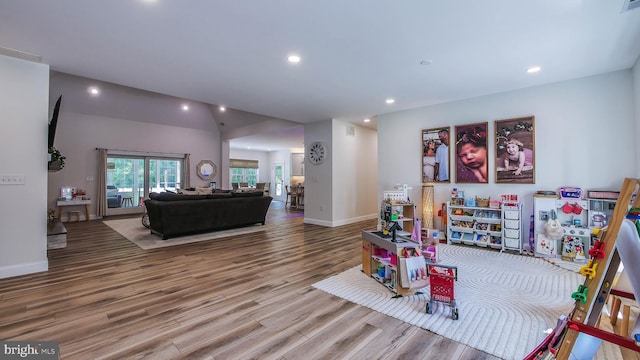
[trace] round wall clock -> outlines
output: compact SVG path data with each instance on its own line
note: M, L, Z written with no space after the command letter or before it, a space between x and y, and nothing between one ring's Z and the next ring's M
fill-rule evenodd
M321 142L315 142L310 145L308 152L308 157L310 162L315 165L319 165L325 160L327 155L327 151L325 145Z

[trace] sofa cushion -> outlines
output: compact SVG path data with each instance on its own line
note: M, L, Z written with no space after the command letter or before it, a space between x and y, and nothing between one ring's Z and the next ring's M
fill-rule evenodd
M194 189L195 190L185 189L178 189L175 191L179 194L188 195L198 195L197 191Z
M232 192L232 196L235 197L259 197L263 196L263 192L261 191L246 191L242 192Z
M190 195L180 194L168 193L164 192L162 193L150 193L149 197L154 200L163 201L170 201L191 200L198 200L207 199L207 195Z
M196 192L201 195L213 194L212 193L212 189L208 187L196 187Z
M229 193L233 192L233 190L227 189L217 189L213 192L216 193Z
M206 195L207 199L215 199L226 198L230 198L232 197L232 193L214 193L212 194L208 194Z
M109 197L114 197L118 195L118 189L116 188L108 188L106 191L106 196Z

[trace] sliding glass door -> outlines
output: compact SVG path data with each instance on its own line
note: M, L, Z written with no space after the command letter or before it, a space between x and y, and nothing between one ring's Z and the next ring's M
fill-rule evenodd
M181 186L183 176L182 172L183 166L183 159L166 159L154 157L132 156L119 155L115 156L110 155L107 159L106 182L107 215L127 214L144 212L144 199L148 197L150 192L161 192L167 190L174 191Z

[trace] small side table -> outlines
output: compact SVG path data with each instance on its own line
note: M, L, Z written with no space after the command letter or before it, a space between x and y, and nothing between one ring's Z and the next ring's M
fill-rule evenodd
M89 205L91 204L91 200L87 200L75 199L73 200L57 201L58 213L58 219L62 220L63 211L63 207L74 206L84 206L85 210L85 221L89 221L90 220L89 213Z

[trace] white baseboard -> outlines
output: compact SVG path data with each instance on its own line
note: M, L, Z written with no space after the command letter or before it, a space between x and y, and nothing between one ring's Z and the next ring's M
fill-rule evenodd
M0 267L0 278L6 278L18 276L35 273L48 271L48 260L44 260L46 261L20 264L5 266Z
M338 221L329 221L309 218L305 217L304 219L304 223L311 224L328 227L335 227L339 226L346 225L358 222L372 219L376 219L378 215L376 214L368 214L370 215L365 215L357 217L346 219L342 219Z

